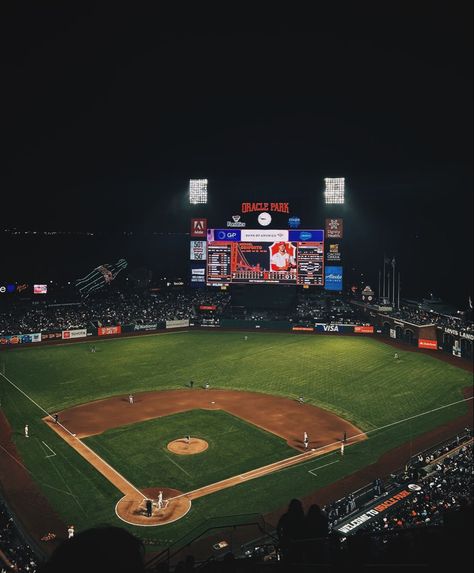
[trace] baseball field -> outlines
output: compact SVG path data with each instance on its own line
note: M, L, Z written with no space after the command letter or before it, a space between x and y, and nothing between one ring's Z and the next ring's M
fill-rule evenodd
M292 497L302 497L373 464L386 452L467 413L468 405L463 400L463 390L472 386L472 374L425 354L398 349L399 359L395 359L393 347L368 337L313 336L275 333L250 333L246 341L241 332L179 332L97 341L92 353L89 342L17 349L0 354L0 404L11 431L11 449L2 438L2 457L5 462L19 464L31 477L61 522L75 524L76 530L103 523L122 525L144 539L152 549L166 546L210 518L270 512L288 504ZM143 519L140 507L141 494L154 498L159 489L170 499L187 500L185 509L166 522ZM343 457L339 451L343 431L348 438ZM53 424L49 414L59 413L59 425ZM310 436L307 449L302 440L304 431ZM204 449L193 451L192 444L204 444ZM5 477L4 489L15 488ZM132 519L127 519L126 500L134 502L127 507ZM24 435L25 423L29 425L29 438ZM129 404L128 395L134 395L134 404Z

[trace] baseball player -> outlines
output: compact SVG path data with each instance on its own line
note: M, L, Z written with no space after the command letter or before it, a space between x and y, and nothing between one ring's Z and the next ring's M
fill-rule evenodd
M304 432L303 442L305 450L306 449L308 448L309 440L307 432Z
M157 501L158 509L162 509L163 505L163 492L161 491L160 490L158 496Z
M151 517L152 515L152 500L148 499L146 501L146 513L147 517Z
M185 438L186 445L187 444L191 443L190 442L190 435L186 435Z
M74 530L74 525L70 525L68 528L67 533L68 531L68 539L70 539L74 537L75 529Z
M133 404L134 402L134 398L133 394L129 394L128 399L130 404Z
M344 441L341 441L340 452L342 457L344 454L344 450L345 446L344 445Z
M29 428L28 424L25 424L24 430L24 434L26 438L29 438Z

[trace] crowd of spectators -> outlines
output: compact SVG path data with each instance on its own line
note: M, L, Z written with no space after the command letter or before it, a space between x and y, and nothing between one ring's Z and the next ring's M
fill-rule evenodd
M89 326L107 326L129 324L163 323L168 320L179 320L195 317L200 305L214 305L218 313L222 312L228 302L229 294L207 291L202 292L172 291L145 294L130 294L116 293L108 296L100 295L82 300L60 303L53 301L12 303L4 307L0 315L0 335L11 335L85 328Z
M356 324L358 323L356 311L350 304L341 298L335 298L322 294L311 295L299 294L297 299L295 319L299 321L314 322Z
M468 504L472 504L473 478L473 449L471 445L462 445L452 455L448 445L440 451L426 455L425 459L419 461L418 465L408 469L406 479L409 479L411 470L421 467L426 475L416 483L420 488L414 495L401 504L388 516L371 522L367 527L367 531L396 530L403 528L432 524L436 525L443 524L446 511L464 509Z
M360 324L364 322L357 319L355 309L342 299L323 295L312 296L298 295L296 304L284 310L259 308L253 309L232 305L230 293L204 289L196 289L189 291L184 289L143 293L100 293L85 299L78 299L60 302L53 300L12 302L2 308L0 314L0 335L13 335L76 329L101 326L109 326L129 324L155 324L170 320L193 319L198 323L201 317L230 318L257 321L285 320L291 322L322 322L335 323ZM203 306L208 308L201 312Z
M13 519L4 503L0 500L0 572L13 571L17 573L36 573L38 565L38 559L30 547L22 537L17 528Z
M422 308L418 308L413 306L402 306L400 308L386 313L388 316L399 319L418 326L435 325L440 327L451 328L461 331L470 333L474 333L474 324L463 316L447 315L435 311Z

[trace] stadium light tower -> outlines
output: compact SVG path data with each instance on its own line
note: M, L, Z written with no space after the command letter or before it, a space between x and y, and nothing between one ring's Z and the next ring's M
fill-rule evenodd
M207 204L207 189L208 179L190 179L189 186L189 200L190 204Z
M325 192L324 190L325 202L327 204L344 204L345 178L325 178Z

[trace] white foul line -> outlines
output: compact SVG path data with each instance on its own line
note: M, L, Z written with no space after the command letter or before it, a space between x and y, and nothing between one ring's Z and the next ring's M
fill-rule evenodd
M341 460L336 460L334 461L317 467L312 469L313 470L308 470L308 473L310 473L316 477L318 475L313 473L314 471L315 470L320 469L325 467L339 462Z
M50 446L43 441L42 442L51 452L51 454L46 456L46 458L48 458L53 457L57 455L51 448Z

